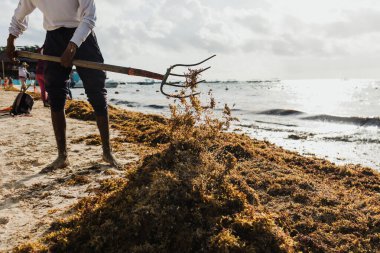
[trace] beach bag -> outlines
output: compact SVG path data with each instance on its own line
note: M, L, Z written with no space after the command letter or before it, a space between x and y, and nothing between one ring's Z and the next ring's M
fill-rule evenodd
M23 92L20 92L17 96L13 103L12 108L10 112L11 116L12 115L29 114L31 111L34 104L34 100L33 99L30 95Z

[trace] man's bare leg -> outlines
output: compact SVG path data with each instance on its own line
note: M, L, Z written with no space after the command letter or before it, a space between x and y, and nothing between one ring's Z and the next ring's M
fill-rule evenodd
M103 153L103 160L111 165L116 167L120 167L119 163L113 155L110 143L109 130L109 123L108 114L104 116L97 115L96 118L97 125L100 133L102 143Z
M56 140L58 152L58 156L56 160L52 163L45 167L41 172L41 173L45 173L57 169L63 168L69 165L68 156L67 157L66 136L66 123L65 114L64 110L56 112L55 112L51 110L51 115L52 123Z
M21 90L22 92L26 92L26 87L27 89L26 84L26 80L24 79L19 80L21 81Z

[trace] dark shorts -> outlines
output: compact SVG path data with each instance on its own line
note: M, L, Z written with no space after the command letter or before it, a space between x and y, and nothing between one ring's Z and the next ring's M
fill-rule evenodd
M69 92L66 82L69 78L71 68L65 68L60 65L60 63L49 62L45 62L44 69L44 75L46 91L48 92L50 105L53 111L59 111L64 109L66 98ZM86 68L76 67L77 71L83 83L83 85L89 101L93 107L96 114L99 115L107 115L107 102L105 85L106 75L104 71L88 69ZM64 52L74 33L77 28L61 28L47 32L44 47L44 54L60 57ZM77 50L75 57L77 59L103 63L104 61L94 33L90 33L86 40Z

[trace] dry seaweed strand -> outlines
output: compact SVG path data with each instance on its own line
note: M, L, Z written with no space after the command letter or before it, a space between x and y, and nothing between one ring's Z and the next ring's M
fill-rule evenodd
M212 98L209 106L202 107L196 97L191 97L171 106L172 117L168 119L153 115L147 115L110 108L110 117L114 127L123 133L116 141L138 143L156 149L155 154L147 156L139 163L129 169L125 179L103 181L98 196L82 200L75 206L75 215L53 224L51 233L38 242L21 245L14 252L236 252L375 252L380 250L380 174L370 169L354 166L337 166L327 161L311 157L304 157L264 141L253 140L244 135L222 132L231 116L230 109L226 107L224 121L215 120L207 111L216 105ZM89 107L82 102L71 102L68 106L68 116L90 120Z

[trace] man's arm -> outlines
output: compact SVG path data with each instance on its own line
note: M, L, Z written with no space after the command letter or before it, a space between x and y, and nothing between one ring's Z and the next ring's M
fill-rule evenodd
M15 49L14 42L17 37L18 37L27 29L28 25L28 16L36 7L34 4L33 0L20 0L18 6L15 11L13 16L11 22L9 29L9 36L7 42L7 49L6 49L8 57L11 59L13 59L15 55Z
M71 67L73 59L75 55L76 51L86 39L92 30L95 26L96 20L96 9L95 5L94 0L79 0L79 7L78 11L80 14L82 19L74 34L61 58L61 64L65 67Z
M8 57L12 62L15 57L15 44L14 42L16 38L14 35L10 34L9 35L9 36L7 40L6 52Z

